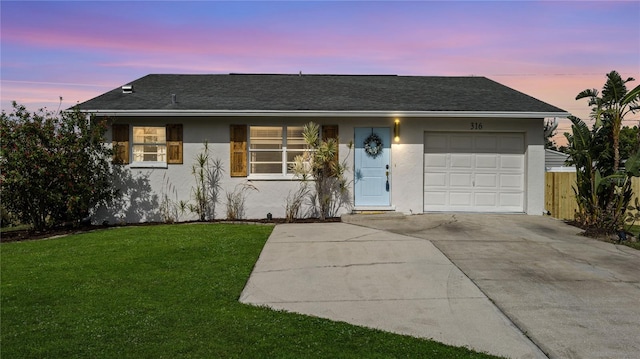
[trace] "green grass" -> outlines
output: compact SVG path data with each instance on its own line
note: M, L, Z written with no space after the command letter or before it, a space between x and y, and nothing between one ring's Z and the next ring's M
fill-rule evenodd
M635 225L630 228L629 227L629 232L633 233L636 238L640 238L640 225ZM630 247L640 250L640 242L631 242L627 241L623 243Z
M1 358L320 358L386 358L390 357L487 358L491 356L426 340L403 336L332 321L241 304L238 299L272 227L258 225L193 224L187 225L130 227L105 230L48 240L7 243L1 244Z
M6 233L14 231L31 229L31 227L30 225L26 225L18 224L20 225L13 226L9 226L0 228L0 233Z

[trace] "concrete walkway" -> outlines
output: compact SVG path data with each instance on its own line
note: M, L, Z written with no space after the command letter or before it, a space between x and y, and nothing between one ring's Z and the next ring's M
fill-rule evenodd
M487 297L477 286L428 240L371 228L342 223L321 224L286 224L276 226L265 246L240 298L241 302L281 309L419 337L430 338L447 344L470 347L475 350L512 358L546 358L542 351L525 336ZM391 223L403 220L399 217L391 218Z

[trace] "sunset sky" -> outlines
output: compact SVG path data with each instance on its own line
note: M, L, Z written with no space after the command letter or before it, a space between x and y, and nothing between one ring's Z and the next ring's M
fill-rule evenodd
M585 118L589 111L586 100L574 101L576 94L586 88L601 88L609 71L616 70L623 76L639 79L627 85L631 88L640 83L640 1L420 1L404 2L364 1L257 1L9 1L1 0L1 108L9 112L12 99L33 110L43 107L56 111L62 96L62 109L84 101L150 73L285 73L334 74L392 74L405 75L484 76ZM625 125L638 125L640 113L628 117ZM569 130L568 122L563 120L559 133Z

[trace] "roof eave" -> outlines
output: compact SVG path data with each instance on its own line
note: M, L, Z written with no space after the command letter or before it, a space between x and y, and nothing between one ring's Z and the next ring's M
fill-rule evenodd
M485 111L328 111L306 110L288 110L284 111L270 110L152 110L96 110L84 109L81 111L101 116L116 117L131 117L135 116L150 117L178 116L185 117L279 117L400 117L407 118L414 117L451 118L455 117L472 118L534 118L567 117L570 113L561 111L555 112L545 112Z

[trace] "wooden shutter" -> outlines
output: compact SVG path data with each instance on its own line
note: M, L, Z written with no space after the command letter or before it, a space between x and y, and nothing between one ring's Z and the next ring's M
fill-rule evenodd
M325 141L330 138L338 139L338 126L336 125L323 125L322 128L322 140Z
M129 124L112 124L112 132L113 158L113 162L117 164L129 164Z
M325 141L332 138L336 140L336 144L339 148L338 131L338 125L323 125L322 128L322 140ZM334 157L334 161L339 162L338 148Z
M166 126L167 152L167 164L183 164L183 128L182 124L170 124Z
M247 125L230 125L230 157L231 168L230 173L231 177L246 177L248 173L247 172Z

